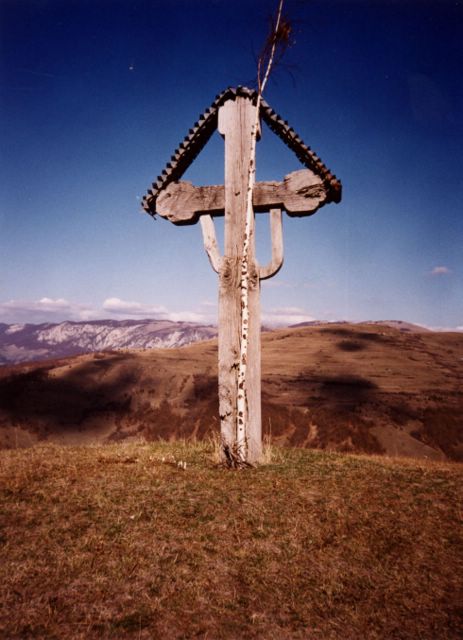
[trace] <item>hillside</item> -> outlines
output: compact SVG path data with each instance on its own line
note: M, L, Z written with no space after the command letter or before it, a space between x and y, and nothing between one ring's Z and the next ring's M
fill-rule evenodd
M87 640L120 638L177 640L195 638L325 640L456 640L462 637L463 560L462 513L463 465L457 464L405 461L300 450L275 450L272 463L256 469L233 472L214 466L208 446L125 443L102 447L61 447L49 445L28 450L0 451L0 637L12 640L22 638ZM176 461L186 462L186 470L177 466Z
M463 334L401 331L391 326L366 324L362 325L333 324L281 330L263 333L263 425L275 444L440 459L463 460ZM127 437L164 438L200 438L218 429L217 372L217 344L214 339L179 349L101 353L0 369L0 441L4 447L24 446L45 440L66 444L116 441Z

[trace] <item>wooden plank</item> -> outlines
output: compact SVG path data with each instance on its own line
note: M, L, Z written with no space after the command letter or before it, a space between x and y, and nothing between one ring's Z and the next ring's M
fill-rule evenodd
M205 214L200 217L200 222L202 230L204 246L212 267L218 274L220 271L222 258L221 258L216 236L214 222L211 215Z
M276 208L285 209L290 216L303 216L312 215L326 201L327 195L325 186L321 178L308 169L303 169L288 174L282 182L257 182L254 188L253 203L255 212L266 212L270 209ZM225 208L225 188L221 186L194 186L191 182L181 181L171 183L158 196L156 202L156 213L176 224L193 224L197 222L199 216L205 213L213 215L223 215Z
M198 219L198 215L203 213L223 215L225 204L225 191L223 186L214 186L196 187L191 182L185 181L178 181L170 184L158 195L156 202L156 213L176 224L192 224L196 223Z
M268 210L268 208L280 208L285 210L290 215L304 216L313 214L320 206L325 201L327 196L325 187L320 177L308 169L302 169L286 175L282 183L276 182L262 182L256 184L255 202L254 207L258 210L264 207Z
M282 267L284 258L283 251L282 215L281 209L271 209L270 214L271 236L272 256L269 264L259 269L259 276L260 280L268 279L275 275ZM202 221L205 216L201 216L200 220Z
M250 157L250 136L255 117L255 108L249 100L237 96L236 100L229 100L219 109L218 130L225 138L225 186L224 195L225 225L224 254L219 276L219 408L223 443L232 448L236 442L240 442L243 434L237 433L237 374L240 350L240 279L245 227L247 174ZM249 296L250 315L247 383L248 431L245 435L247 447L247 460L252 463L260 458L262 449L261 420L261 395L259 281L254 245L254 228L253 224L249 258L251 278Z

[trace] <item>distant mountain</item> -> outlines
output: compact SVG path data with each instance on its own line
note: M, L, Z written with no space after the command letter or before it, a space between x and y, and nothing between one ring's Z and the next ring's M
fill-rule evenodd
M399 320L390 320L386 321L368 321L363 324L376 325L383 325L391 327L405 333L427 332L431 330L426 327L412 323L407 322Z
M0 364L9 364L63 357L93 352L129 349L173 348L212 338L217 335L217 327L192 323L149 319L145 320L127 320L123 321L109 320L82 322L64 322L57 324L17 324L9 325L0 323Z
M59 358L88 353L129 349L174 348L217 337L217 327L187 322L175 322L166 320L144 319L142 320L103 320L83 322L71 322L35 324L0 324L0 365L8 365L41 360ZM411 333L428 331L423 327L400 321L371 321L364 324L389 326L403 332ZM320 321L311 321L298 324L292 327L318 327L327 324ZM263 331L269 330L263 326Z
M394 328L402 332L409 333L424 332L431 331L428 328L415 324L399 320L394 320L366 321L349 323L346 321L342 321L328 322L315 320L313 321L308 321L292 325L291 326L296 328L299 327L314 327L327 325L331 324L335 325L348 324L357 325L362 324L366 325L385 326Z

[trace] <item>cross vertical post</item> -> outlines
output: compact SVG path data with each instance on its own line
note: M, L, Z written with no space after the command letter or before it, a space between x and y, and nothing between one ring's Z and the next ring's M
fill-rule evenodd
M241 269L245 231L247 186L251 147L251 133L255 120L255 107L251 101L239 97L226 102L218 111L218 130L225 139L225 220L224 253L219 274L219 409L223 444L231 449L238 448L246 461L252 463L259 461L262 451L261 400L260 305L259 297L260 289L259 274L255 254L255 228L253 219L249 250L249 298L248 353L246 387L247 419L242 416L237 416L238 368L240 353L241 304L240 289Z

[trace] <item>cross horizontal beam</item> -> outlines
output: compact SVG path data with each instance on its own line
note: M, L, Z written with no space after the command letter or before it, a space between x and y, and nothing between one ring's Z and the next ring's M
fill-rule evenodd
M255 212L266 212L272 209L284 209L289 215L298 217L311 215L327 201L327 189L321 178L307 168L287 174L282 182L271 181L255 183L253 194L253 205ZM156 202L156 212L161 216L178 225L196 224L198 217L204 214L219 216L224 215L225 205L225 191L224 186L194 186L191 182L181 181L171 183L158 196Z

